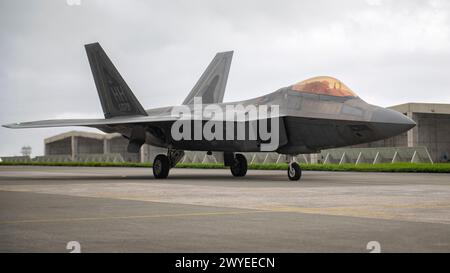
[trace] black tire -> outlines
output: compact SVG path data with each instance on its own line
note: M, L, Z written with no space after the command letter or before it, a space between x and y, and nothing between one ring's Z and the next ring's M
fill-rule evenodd
M153 163L153 174L156 179L162 179L167 178L170 169L170 165L168 157L166 155L160 154L161 155L157 155Z
M231 172L233 176L238 177L242 177L246 175L248 166L247 165L247 161L244 155L240 154L236 154L235 157L235 161L230 167Z
M297 181L301 178L302 172L300 167L298 163L294 162L290 164L287 171L289 179L289 180L293 181Z

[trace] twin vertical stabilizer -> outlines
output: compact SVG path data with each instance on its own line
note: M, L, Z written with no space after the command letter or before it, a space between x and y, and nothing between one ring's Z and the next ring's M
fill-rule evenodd
M213 103L219 103L223 101L224 94L233 54L233 51L229 51L227 52L217 53L189 94L182 103L185 104L192 104L194 101L194 97L202 97L202 103L206 104Z
M98 42L85 45L85 46L95 83L104 113L106 119L121 116L131 116L140 115L147 116L146 112L108 57Z

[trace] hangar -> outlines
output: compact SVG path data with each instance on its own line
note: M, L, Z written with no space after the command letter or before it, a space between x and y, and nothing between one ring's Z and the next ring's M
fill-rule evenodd
M147 145L141 149L141 153L131 153L127 152L128 140L117 133L111 134L95 133L79 131L71 131L60 134L44 139L45 149L45 155L36 157L36 161L59 162L75 161L86 162L146 162L153 159L151 155L156 154L157 147L150 147Z
M424 103L407 103L389 107L389 108L405 114L416 122L416 126L403 134L383 140L369 143L352 146L352 147L365 148L396 147L425 147L429 153L433 162L449 162L450 156L450 104Z

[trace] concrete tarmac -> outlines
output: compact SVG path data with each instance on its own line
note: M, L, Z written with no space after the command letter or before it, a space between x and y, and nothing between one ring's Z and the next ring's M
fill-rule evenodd
M229 170L172 169L167 180L154 180L150 169L141 168L40 167L36 166L0 166L0 252L68 252L65 245L70 241L79 241L82 252L369 252L366 248L369 241L379 241L382 252L450 252L450 174L319 172L303 172L302 182L289 182L285 171L263 171L249 170L247 177L233 178Z

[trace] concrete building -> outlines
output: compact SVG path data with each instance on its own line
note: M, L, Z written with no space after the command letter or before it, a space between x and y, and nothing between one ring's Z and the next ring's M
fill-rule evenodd
M53 136L44 140L45 146L45 153L44 157L37 157L41 161L50 161L53 159L58 159L65 161L105 161L128 162L141 162L140 154L128 153L127 150L128 140L124 138L119 134L104 134L76 131L71 131L69 132Z
M96 133L79 131L71 131L50 137L44 140L45 148L45 155L36 157L36 161L59 162L73 161L90 162L153 162L154 158L157 154L167 152L163 149L147 145L142 146L140 153L131 153L127 152L128 140L117 133L111 134Z

